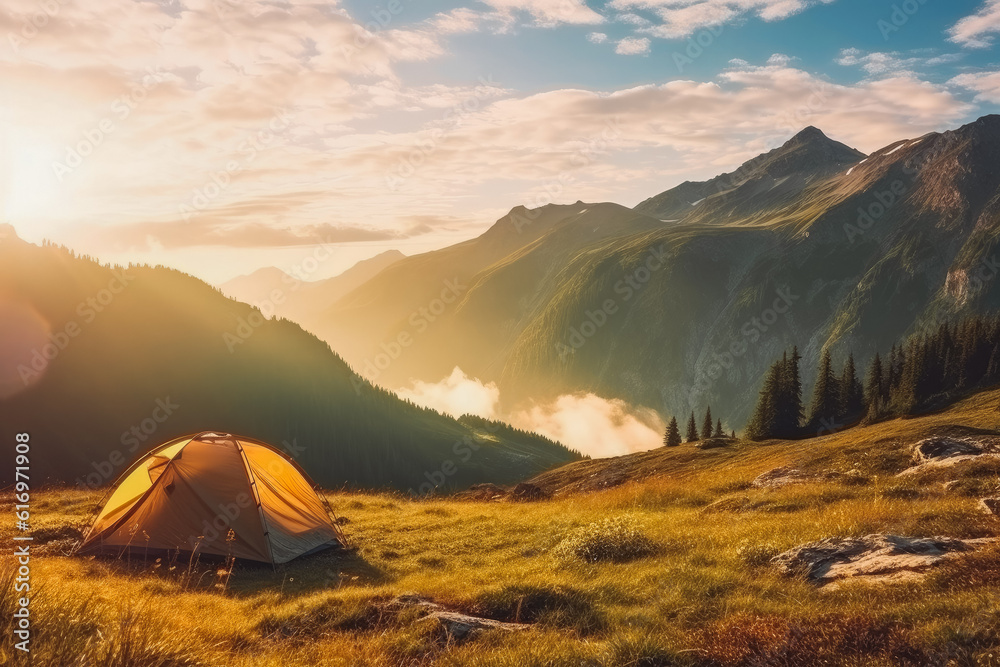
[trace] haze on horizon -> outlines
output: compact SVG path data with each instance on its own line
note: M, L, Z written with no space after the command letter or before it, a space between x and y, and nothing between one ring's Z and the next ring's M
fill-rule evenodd
M169 264L216 283L270 264L286 269L314 252L320 240L334 250L311 279L337 274L355 262L394 247L410 255L476 236L515 204L608 200L630 205L685 180L709 178L783 142L807 124L867 153L892 141L956 126L994 109L1000 98L1000 78L993 49L1000 26L1000 0L918 4L914 13L894 17L892 4L850 0L495 0L461 3L284 2L69 0L49 5L34 0L13 0L0 9L0 138L0 217L31 242L47 238L108 261Z

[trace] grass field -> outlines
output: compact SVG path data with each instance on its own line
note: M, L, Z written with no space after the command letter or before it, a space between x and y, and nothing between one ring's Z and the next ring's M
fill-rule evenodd
M908 465L910 445L935 430L955 426L1000 430L1000 390L978 394L942 413L854 429L806 442L743 443L703 452L687 445L662 453L676 468L667 474L597 492L532 503L492 503L355 493L328 494L356 549L301 559L276 569L238 563L229 580L204 563L74 558L67 555L102 494L66 488L37 492L31 501L37 552L32 562L33 665L309 667L336 665L660 666L665 665L1000 665L1000 549L993 547L946 562L920 581L892 585L856 583L829 590L780 575L766 563L772 554L815 539L883 532L912 536L1000 536L1000 520L977 509L978 497L1000 489L1000 465L983 463L901 479L894 475ZM400 594L417 594L454 610L533 626L522 632L491 631L459 643L412 608L388 604ZM770 491L749 486L755 476L779 465L853 473L834 482L800 484ZM10 619L12 562L5 557L1 619ZM8 628L0 654L1 664L29 664L13 652ZM947 492L940 483L955 479L961 483ZM6 522L1 538L10 545L11 528Z

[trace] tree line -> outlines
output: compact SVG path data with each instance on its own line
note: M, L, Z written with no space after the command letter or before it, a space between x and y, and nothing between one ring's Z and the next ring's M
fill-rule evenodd
M968 392L1000 383L1000 315L991 317L972 316L953 323L943 322L934 332L915 335L893 345L886 358L876 353L869 366L863 383L859 378L853 354L849 354L840 372L836 374L829 350L824 350L821 356L808 413L804 409L800 368L801 359L797 347L772 364L765 376L754 412L746 428L746 437L756 440L771 438L792 438L829 432L860 422L872 422L888 418L913 414L929 407L948 404Z
M727 437L722 427L721 419L717 419L713 422L710 405L708 406L699 432L694 412L692 411L688 421L685 442L693 442L704 439ZM677 446L681 444L682 440L676 417L672 416L665 432L663 442L664 446ZM735 437L734 431L729 437Z

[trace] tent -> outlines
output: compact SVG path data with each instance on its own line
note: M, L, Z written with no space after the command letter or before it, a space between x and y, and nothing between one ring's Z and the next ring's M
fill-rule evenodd
M224 433L204 432L196 435L181 437L158 446L134 463L117 481L78 550L79 554L171 553L176 551L226 556L278 565L308 553L343 544L343 536L306 474L290 458L269 445L247 438Z

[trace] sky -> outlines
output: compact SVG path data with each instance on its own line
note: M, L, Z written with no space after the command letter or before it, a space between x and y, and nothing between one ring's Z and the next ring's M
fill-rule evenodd
M781 143L809 124L866 153L899 139L955 128L1000 106L1000 0L345 0L338 2L211 0L4 0L0 15L0 222L10 222L27 241L49 239L112 263L142 262L170 265L216 283L267 265L290 269L315 256L313 280L335 275L359 260L393 248L412 255L476 236L515 205L611 200L630 206L683 181L707 179Z

